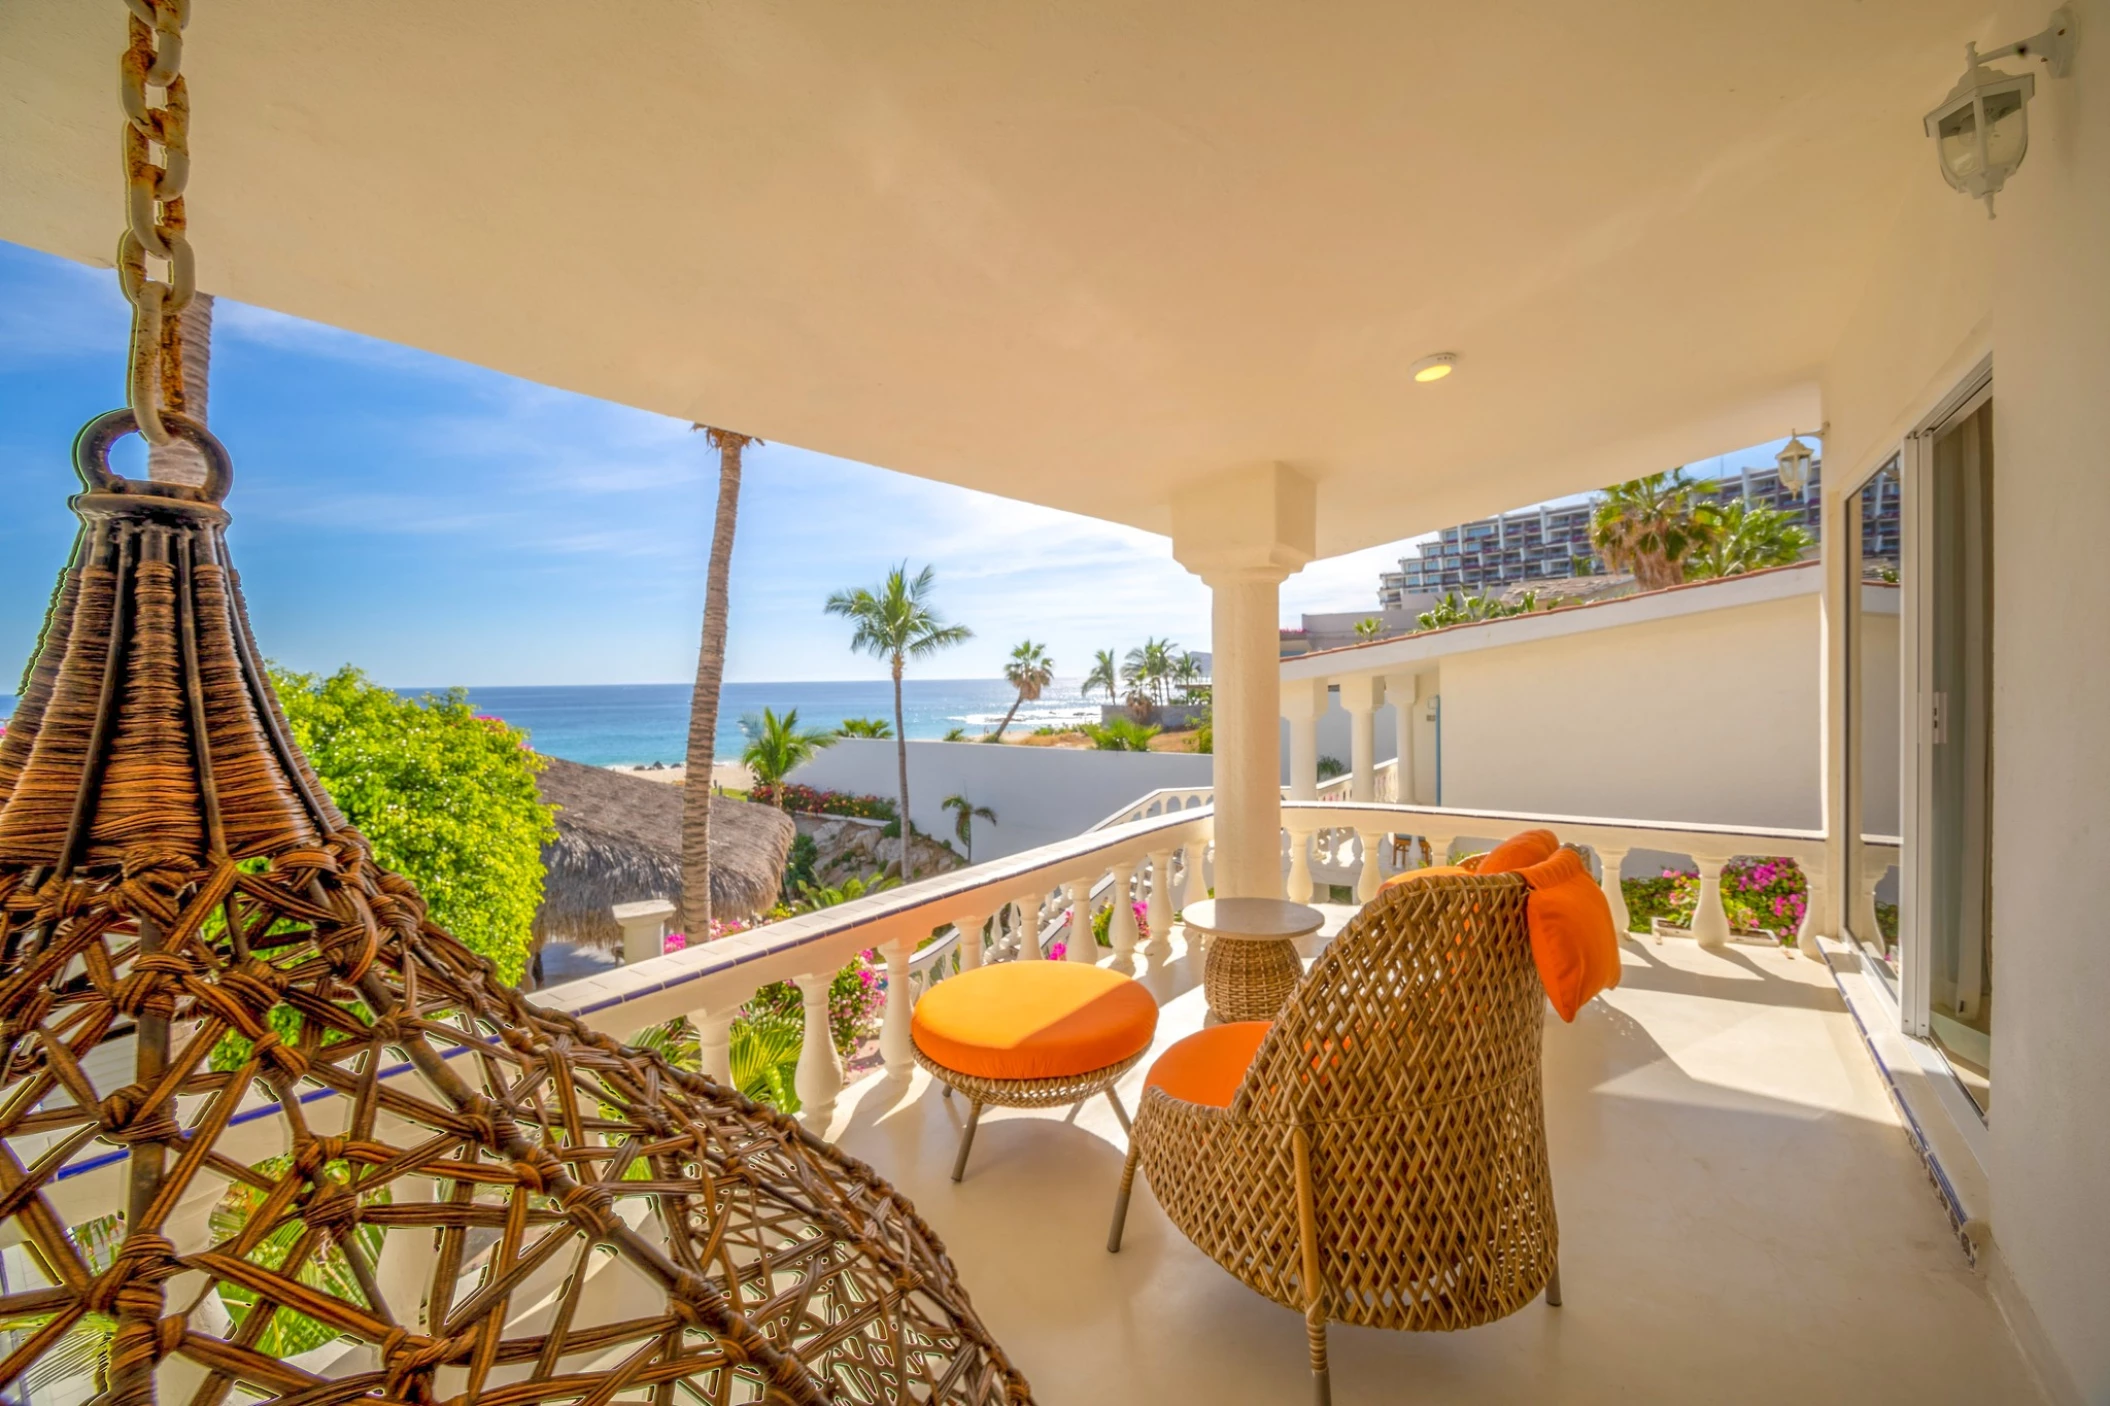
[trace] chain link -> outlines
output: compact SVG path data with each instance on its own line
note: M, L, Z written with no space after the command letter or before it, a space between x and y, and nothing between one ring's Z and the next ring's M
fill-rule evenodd
M121 97L127 120L123 144L127 199L127 227L119 243L116 260L121 286L134 311L127 396L142 436L152 445L167 445L174 437L162 416L185 413L180 315L196 292L193 254L185 236L184 192L189 170L187 85L181 73L182 32L188 20L189 0L127 0L129 43L120 65ZM149 275L148 259L161 263L166 276L158 279ZM158 104L150 94L156 88L162 92Z

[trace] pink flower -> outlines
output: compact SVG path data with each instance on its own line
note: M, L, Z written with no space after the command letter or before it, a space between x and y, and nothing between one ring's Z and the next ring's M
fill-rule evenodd
M663 940L663 953L671 953L684 950L687 944L686 934L679 932L671 932L666 934Z
M1047 957L1052 960L1061 960L1066 956L1067 944L1062 942L1057 942L1047 950Z

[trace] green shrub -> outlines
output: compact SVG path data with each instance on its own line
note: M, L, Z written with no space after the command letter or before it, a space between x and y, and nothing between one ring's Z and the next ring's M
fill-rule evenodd
M348 822L368 839L379 862L417 884L435 921L494 964L502 982L517 983L528 960L532 918L541 902L544 876L540 847L555 837L552 808L542 802L535 782L543 761L526 746L526 733L473 711L462 689L408 700L348 666L325 678L272 668L271 675L296 742Z
M1162 729L1156 724L1145 725L1125 717L1118 717L1106 725L1085 725L1082 730L1097 750L1143 752L1149 750L1149 743Z

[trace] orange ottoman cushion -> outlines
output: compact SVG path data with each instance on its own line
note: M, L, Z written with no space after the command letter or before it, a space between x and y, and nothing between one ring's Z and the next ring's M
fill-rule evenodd
M935 1064L960 1073L989 1079L1030 1080L1078 1075L1115 1065L1149 1047L1158 1019L1158 1007L1145 986L1112 971L1079 963L1027 960L979 968L938 983L915 1006L910 1027L915 1046Z
M1228 1107L1272 1024L1267 1021L1246 1021L1208 1027L1173 1044L1154 1061L1146 1077L1145 1088L1159 1087L1183 1102L1218 1107Z

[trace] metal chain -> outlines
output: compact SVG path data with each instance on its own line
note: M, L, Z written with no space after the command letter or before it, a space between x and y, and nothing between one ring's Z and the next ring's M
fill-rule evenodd
M130 41L120 64L128 222L115 259L122 289L134 310L127 397L141 434L152 445L167 445L174 437L162 419L165 413L183 414L185 405L180 314L196 294L193 254L184 236L186 223L183 196L189 170L187 85L181 74L182 32L188 20L189 0L126 0ZM148 276L149 258L164 266L164 280ZM162 95L158 105L149 93L156 88Z

